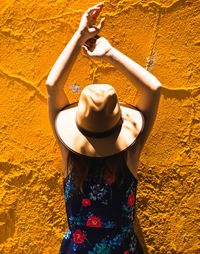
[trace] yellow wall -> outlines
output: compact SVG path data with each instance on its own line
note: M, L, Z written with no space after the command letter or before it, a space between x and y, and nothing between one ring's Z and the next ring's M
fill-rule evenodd
M105 2L103 16L107 17L102 34L117 48L153 73L164 84L156 123L144 148L138 173L139 181L137 199L136 229L147 253L171 254L180 253L198 253L197 229L198 221L198 165L200 117L199 94L200 83L199 79L200 39L199 35L200 19L200 0L123 0L119 1L109 0ZM1 16L1 34L0 91L0 117L1 135L0 160L0 252L4 254L19 254L23 253L40 254L58 253L63 235L67 228L62 182L63 176L61 155L50 126L47 113L47 96L45 81L52 66L77 27L82 14L89 7L99 1L61 0L23 0L19 1L5 0L0 2ZM115 87L121 100L133 104L137 93L133 84L110 64L89 58L81 52L66 84L66 92L72 102L78 99L79 93L73 93L73 84L79 84L81 89L89 83L109 83Z

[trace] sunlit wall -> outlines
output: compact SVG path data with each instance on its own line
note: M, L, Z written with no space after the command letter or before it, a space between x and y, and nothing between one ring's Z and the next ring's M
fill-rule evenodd
M200 83L199 79L200 69L200 0L124 0L118 1L107 0L102 15L106 17L105 26L101 33L115 47L150 71L159 79L163 86L157 118L155 124L142 153L138 170L137 213L134 227L142 243L146 253L159 254L198 253L198 188L198 172L200 101ZM0 62L0 126L1 130L0 167L0 252L4 254L41 254L58 253L63 236L67 229L67 224L62 183L63 173L61 155L50 126L47 110L47 94L45 82L52 66L77 28L83 12L98 1L62 0L40 0L36 1L24 0L5 0L0 2L1 23L0 34L1 51ZM138 94L132 82L107 62L91 59L81 51L66 83L65 90L71 102L78 100L80 92L88 83L108 83L114 86L121 100L133 104Z

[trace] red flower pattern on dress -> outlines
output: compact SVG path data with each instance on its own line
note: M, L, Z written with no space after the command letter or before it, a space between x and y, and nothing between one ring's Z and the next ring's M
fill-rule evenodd
M133 206L134 204L135 199L134 198L134 194L129 194L128 199L128 204L129 206Z
M129 254L129 252L130 251L126 250L125 249L124 254Z
M105 182L106 180L106 183L111 185L114 181L113 177L109 176L111 177L106 177Z
M86 235L79 229L77 229L73 234L73 241L77 244L82 244L84 241L86 237Z
M82 200L82 204L85 208L86 207L91 205L91 203L90 199L86 198L83 198Z
M102 226L101 223L100 218L96 216L89 216L86 224L88 227L101 227Z

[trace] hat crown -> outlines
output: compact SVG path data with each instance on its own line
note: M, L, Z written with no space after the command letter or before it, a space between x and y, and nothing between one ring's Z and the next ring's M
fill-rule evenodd
M105 84L101 85L90 85L84 88L81 94L76 115L76 120L79 126L89 131L94 132L103 132L108 130L112 128L116 125L119 120L121 116L121 112L120 107L115 89L112 86Z

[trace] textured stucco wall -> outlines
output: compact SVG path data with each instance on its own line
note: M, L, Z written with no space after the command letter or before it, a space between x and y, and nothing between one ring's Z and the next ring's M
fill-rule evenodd
M199 79L200 69L200 0L125 0L117 1L107 0L102 14L106 19L106 24L101 34L105 37L117 48L153 73L164 84L156 123L144 148L138 173L139 181L137 199L137 213L135 227L147 253L165 254L186 253L194 254L200 251L198 244L198 213L199 189L197 184L198 178L198 168L200 116L200 83ZM86 9L99 1L59 0L5 0L0 2L1 23L0 100L0 126L1 130L0 163L0 254L20 254L24 253L41 254L58 253L62 237L67 228L62 182L63 175L61 155L50 126L47 111L47 97L45 81L52 66L77 27L82 14ZM133 84L121 73L107 63L88 58L81 52L66 84L66 92L72 102L79 98L79 90L89 83L109 83L115 87L121 100L134 104L137 93Z

